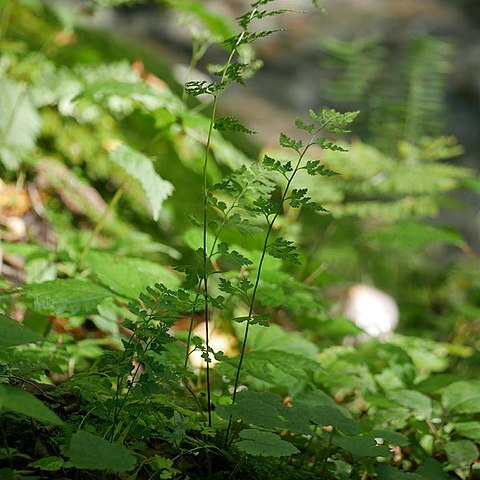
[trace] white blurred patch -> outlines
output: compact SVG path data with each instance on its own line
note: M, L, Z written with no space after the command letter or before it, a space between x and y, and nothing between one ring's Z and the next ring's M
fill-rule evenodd
M214 352L222 352L226 355L230 355L234 354L234 347L236 343L236 338L218 330L213 329L209 333L209 347L213 349ZM189 356L189 361L194 368L206 368L206 363L202 356L202 352L199 350L194 350ZM205 340L205 322L202 322L195 327L192 334ZM213 358L213 354L210 354L211 361L209 366L212 366L219 362Z
M367 285L360 284L352 286L348 291L342 309L342 313L370 336L382 339L386 338L398 325L399 315L398 305L393 297L382 291Z

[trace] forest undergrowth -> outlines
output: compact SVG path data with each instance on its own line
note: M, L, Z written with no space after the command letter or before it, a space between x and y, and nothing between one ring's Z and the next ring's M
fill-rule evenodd
M279 133L278 145L258 146L246 121L223 114L222 93L236 84L248 89L261 65L254 46L277 36L284 42L295 41L280 26L285 15L317 15L326 22L320 2L312 0L307 13L276 7L276 0L258 0L234 22L211 11L202 0L158 1L163 12L174 12L192 38L191 77L184 86L174 80L172 65L132 40L88 28L88 15L101 8L132 8L133 2L95 1L73 10L66 5L36 0L2 0L0 18L0 267L0 477L6 479L170 479L471 480L480 477L480 355L480 281L478 257L459 232L437 220L442 209L462 209L452 193L475 188L474 172L455 163L462 149L437 120L445 113L445 81L453 49L447 41L427 35L408 39L397 62L377 38L351 43L332 40L324 47L332 73L329 105L315 105ZM390 310L373 303L362 310L361 319L352 313L353 295L361 290L389 299ZM222 64L209 64L209 52L224 59ZM195 80L197 68L209 79Z

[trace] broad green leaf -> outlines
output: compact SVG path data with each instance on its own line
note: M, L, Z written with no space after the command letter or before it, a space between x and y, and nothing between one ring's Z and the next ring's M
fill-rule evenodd
M117 444L113 444L94 434L82 430L73 434L71 438L69 447L63 449L63 453L68 457L70 462L76 467L81 469L102 470L111 470L115 472L123 472L131 470L136 465L136 459L125 446Z
M36 139L40 129L40 118L38 113L31 103L25 88L14 82L8 79L3 75L0 82L0 158L7 169L13 170L19 167L21 157L34 147Z
M447 374L436 374L428 377L424 380L420 382L415 385L415 389L423 393L434 393L438 391L443 389L449 385L462 379L459 375Z
M161 178L155 170L152 160L146 156L122 143L109 154L109 159L122 168L133 178L140 183L148 200L152 213L153 220L158 220L163 203L173 192L173 187L171 183Z
M422 416L426 418L430 418L432 411L432 402L430 398L423 394L419 392L412 390L396 390L389 393L390 398L396 402L400 405L408 408L412 410L417 414Z
M396 468L389 465L378 465L376 468L378 476L378 480L424 480L424 477L416 473L412 473L404 472Z
M429 458L417 469L415 473L422 476L426 480L448 480L448 475L444 470L441 464L436 460L432 458Z
M455 432L459 435L476 441L480 443L480 421L468 421L466 422L458 422L454 424Z
M325 426L331 426L347 434L354 435L359 433L360 429L359 424L354 420L345 415L341 410L334 407L326 406L319 406L314 408L313 408L310 414L310 418L314 424Z
M479 451L476 445L472 442L468 440L449 441L445 446L445 451L447 455L449 464L455 468L466 468L470 466L474 461L478 459Z
M385 443L397 445L402 446L406 446L410 444L410 440L406 436L394 431L384 430L374 430L368 433L370 437L379 438L384 439Z
M239 450L254 456L277 457L291 456L299 452L297 448L290 443L283 440L276 434L252 429L246 429L241 432L239 437L243 438L235 444Z
M285 422L280 417L281 412L287 409L282 403L280 396L269 392L240 391L238 395L236 402L228 411L234 420L241 420L245 423L272 429L281 428L285 426Z
M64 422L42 402L31 394L21 389L5 385L0 385L0 409L9 411L28 416L47 424L60 425Z
M97 312L97 307L105 298L113 296L111 292L106 289L87 280L73 279L59 279L37 284L25 285L23 288L23 294L26 300L31 303L33 309L42 313L52 313L56 315L67 313L74 315L77 314L93 314Z
M90 251L84 262L101 283L117 293L127 297L136 299L141 292L148 286L157 283L161 283L170 289L176 289L180 283L179 277L165 267L157 263L142 259L133 257L125 257L117 256L111 253L99 251Z
M269 351L274 350L288 352L304 357L306 359L314 359L318 352L318 348L315 344L311 342L298 332L286 331L280 326L275 324L271 324L268 330L260 326L249 326L249 332L248 345L250 351ZM244 337L245 325L233 325L236 335L240 338Z
M442 405L448 410L453 413L473 413L480 412L480 381L476 380L470 381L461 381L450 384L444 391L442 397Z
M4 315L0 314L0 330L2 333L0 336L0 350L8 347L40 341L43 337L39 335L35 332L23 326L18 322Z
M334 443L351 454L355 461L365 457L390 457L391 453L389 447L386 445L377 444L374 438L370 437L357 436L353 437L342 436L336 435L334 439Z
M54 456L49 456L40 459L36 461L29 464L30 467L38 468L42 470L49 471L57 471L63 468L67 467L72 466L69 462L65 462L65 460L60 457Z

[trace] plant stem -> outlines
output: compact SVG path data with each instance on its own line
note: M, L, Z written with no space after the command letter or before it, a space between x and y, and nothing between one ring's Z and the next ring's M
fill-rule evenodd
M323 480L325 475L328 459L330 453L333 440L333 437L335 432L335 428L333 426L329 436L329 439L322 467L320 475L320 480Z
M264 260L266 255L270 237L274 224L281 212L289 191L290 186L294 178L300 167L302 161L309 148L315 143L315 139L322 127L320 127L312 136L310 140L299 157L292 174L287 181L278 209L270 222L267 218L268 227L264 242L253 291L250 302L248 317L250 319L252 315L258 287L261 276ZM250 320L248 319L245 331L238 365L234 385L232 396L232 405L235 404L241 370L244 359L250 324ZM225 442L227 445L232 423L232 417L230 417L225 438Z
M89 252L93 241L106 224L108 217L115 207L125 192L126 184L124 184L116 191L112 199L97 223L94 229L91 233L81 253L76 262L77 269L82 263L85 259Z

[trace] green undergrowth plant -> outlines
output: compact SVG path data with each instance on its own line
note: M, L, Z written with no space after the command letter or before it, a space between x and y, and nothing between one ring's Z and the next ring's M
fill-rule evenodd
M89 37L69 11L34 0L1 2L0 113L0 156L6 185L0 185L3 258L0 327L0 478L244 479L474 479L480 436L479 384L465 365L476 365L472 345L465 341L444 342L395 334L386 341L344 346L340 338L360 332L349 319L330 315L327 289L345 281L357 281L368 264L371 276L391 287L396 281L383 260L407 251L398 261L399 282L424 266L422 249L442 242L472 255L460 234L417 220L435 214L443 196L471 173L439 161L459 153L451 138L402 143L397 156L348 138L359 112L342 113L328 107L309 111L309 119L295 119L297 135L280 134L279 144L253 161L222 136L254 134L234 116L222 117L221 93L233 83L245 85L261 63L254 56L253 42L281 32L261 29L262 22L300 13L275 8L275 0L257 0L234 26L196 1L165 2L194 24L193 70L216 38L226 63L208 67L212 81L187 81L184 93L176 94L179 85L165 83L159 65L143 66L133 60L107 63L109 49L120 56L123 48ZM479 279L461 266L443 285L456 291L449 315L459 311L465 280L475 289ZM465 316L478 312L476 295L470 294ZM26 234L15 237L14 222L26 225ZM401 264L409 254L413 265Z

